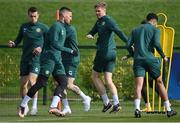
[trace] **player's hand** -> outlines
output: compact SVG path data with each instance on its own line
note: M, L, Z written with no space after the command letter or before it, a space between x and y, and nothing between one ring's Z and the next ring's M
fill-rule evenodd
M77 50L72 50L71 53L72 55L77 56L78 56L78 54Z
M42 48L40 47L36 47L35 49L34 47L33 54L36 55L37 55L41 53L42 52Z
M94 37L90 34L89 34L85 36L89 39L94 39Z
M166 57L165 56L163 60L166 62L164 63L168 62L168 58Z
M129 58L126 56L124 56L120 59L123 61L127 60Z
M134 46L131 46L132 51L134 52Z
M14 47L15 45L15 43L13 41L9 40L8 45L10 47Z

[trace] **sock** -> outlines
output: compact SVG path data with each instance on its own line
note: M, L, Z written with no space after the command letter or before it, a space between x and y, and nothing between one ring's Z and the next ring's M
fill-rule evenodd
M52 102L51 103L50 108L57 108L58 102L60 101L60 97L58 96L53 96Z
M23 99L20 106L25 107L29 104L27 103L32 99L30 97L26 95Z
M86 95L81 91L80 90L80 94L79 94L84 101L86 99Z
M101 96L103 101L104 105L108 105L109 101L110 102L108 97L106 93Z
M33 109L37 109L37 98L33 98L32 101L33 101L32 108Z
M135 99L134 101L135 109L141 110L140 109L140 99Z
M114 95L112 96L113 100L113 105L115 105L119 104L119 102L118 95Z
M165 100L167 101L164 101L164 106L165 106L167 111L171 111L169 100Z
M62 101L64 108L69 107L69 104L67 98L63 99L62 100Z

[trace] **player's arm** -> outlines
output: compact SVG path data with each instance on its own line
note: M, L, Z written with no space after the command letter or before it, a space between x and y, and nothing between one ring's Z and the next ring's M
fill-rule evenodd
M50 34L49 35L50 37L49 38L51 43L50 46L51 48L57 50L66 52L74 55L75 54L76 56L76 51L73 50L69 48L62 46L59 42L59 33L61 33L62 32L60 27L55 25L53 25L50 30Z
M77 46L78 41L77 38L77 32L75 28L73 27L71 27L71 31L69 37L67 38L71 41L69 42L73 42L72 45L72 49L77 51L78 53L79 50ZM73 47L73 45L74 45L74 46ZM76 45L76 46L75 47L75 45Z
M15 40L16 41L9 40L8 45L10 47L14 47L18 46L21 41L22 41L23 35L23 27L21 26L19 30L18 34Z
M97 29L97 21L96 23L93 27L91 31L88 33L86 37L89 39L94 39L94 35L96 34L98 30Z
M119 27L117 23L113 20L112 19L108 19L107 21L107 25L109 29L116 33L121 40L126 43L127 43L128 39L128 38L124 33Z
M133 47L134 43L134 37L133 39L134 35L134 29L131 33L130 37L128 38L127 45L127 49L130 55L133 56L134 56L134 45Z
M154 46L159 54L160 54L163 59L165 58L165 55L161 47L160 42L160 30L159 29L155 29L154 38L153 36Z

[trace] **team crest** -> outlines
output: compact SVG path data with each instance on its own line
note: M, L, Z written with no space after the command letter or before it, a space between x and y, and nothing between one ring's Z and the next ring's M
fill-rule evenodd
M106 25L105 24L104 20L102 23L102 26Z
M35 72L38 72L39 71L37 67L35 68Z
M36 32L41 32L41 30L42 29L38 28L37 27Z
M67 72L70 73L68 74L72 76L72 71Z
M61 34L64 35L64 30L63 31L62 29Z
M47 75L50 73L47 69L45 72L46 76Z

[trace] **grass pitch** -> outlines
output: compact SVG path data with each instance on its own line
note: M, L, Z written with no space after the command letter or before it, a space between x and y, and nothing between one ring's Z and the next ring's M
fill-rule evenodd
M17 106L18 103L14 103L20 101L1 101L0 104L1 105L0 112L0 122L175 122L179 121L180 117L179 113L177 116L176 116L168 118L165 114L150 114L142 113L142 118L134 118L134 112L133 101L123 102L121 102L122 106L122 110L117 113L109 114L108 112L104 113L101 112L102 108L102 102L98 101L94 102L91 103L91 108L89 112L84 112L82 103L79 101L70 101L70 105L72 110L72 114L64 117L57 117L48 113L49 104L47 105L41 105L41 101L39 101L38 110L38 115L36 116L29 116L29 115L24 118L20 118L18 117L16 112ZM176 102L171 104L174 106L172 108L179 112L180 112L180 105Z

